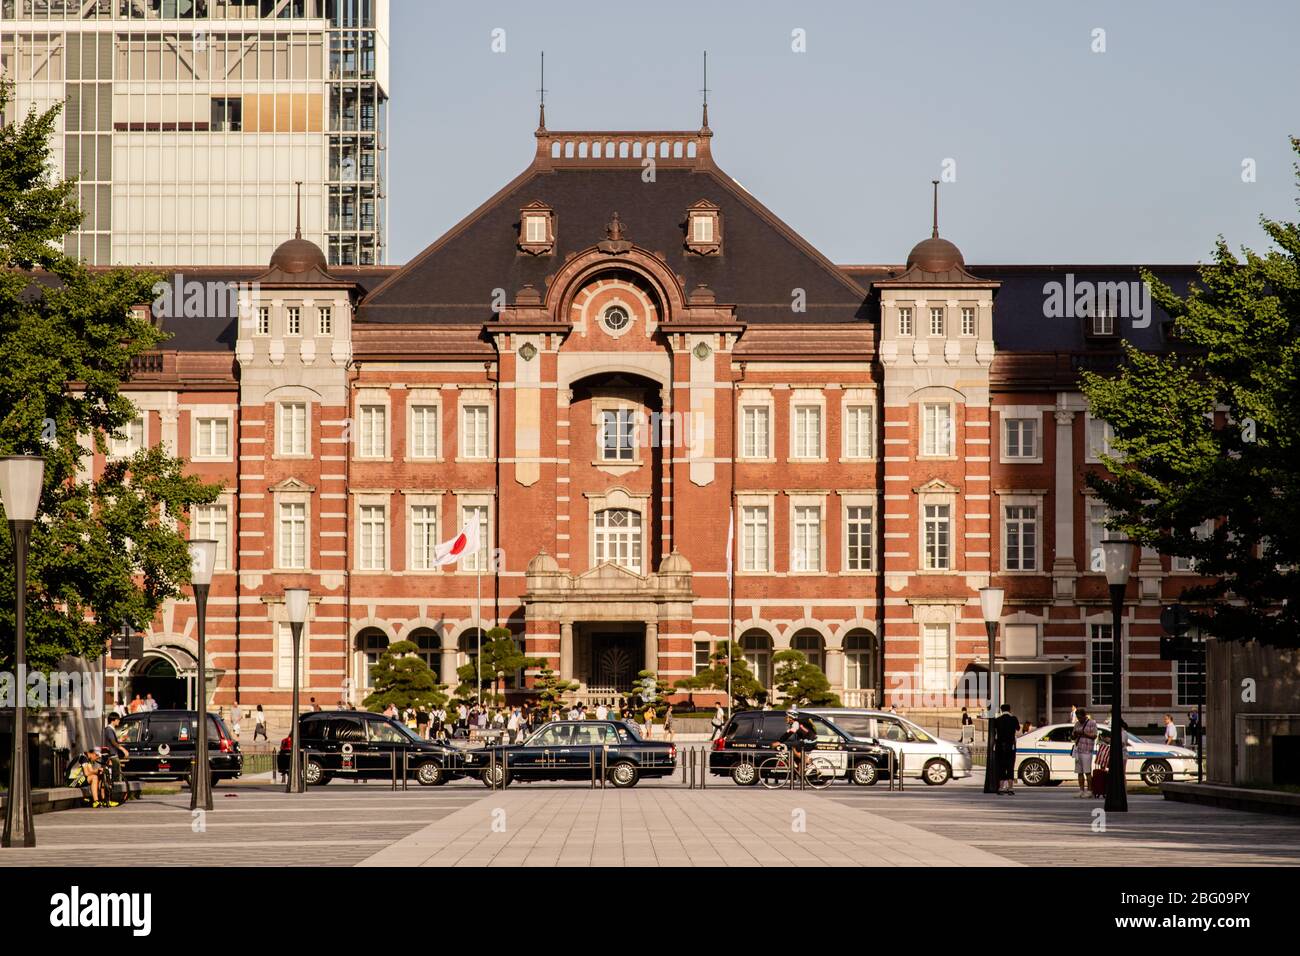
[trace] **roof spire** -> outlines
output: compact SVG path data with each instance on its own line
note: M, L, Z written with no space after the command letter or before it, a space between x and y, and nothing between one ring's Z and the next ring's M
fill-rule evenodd
M540 83L538 92L540 97L539 102L539 131L545 131L546 127L545 120L545 105L544 101L545 97L544 74L544 51L541 51L540 58Z
M938 216L937 212L938 198L938 190L939 180L932 180L933 190L933 215L932 238L939 238L938 225Z
M302 239L301 226L301 193L302 181L296 181L296 218L295 239Z
M703 53L703 106L702 129L709 130L708 111L708 99L707 72L707 49Z

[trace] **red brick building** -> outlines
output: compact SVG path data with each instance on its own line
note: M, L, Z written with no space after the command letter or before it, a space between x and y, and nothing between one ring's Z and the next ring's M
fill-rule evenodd
M976 589L991 582L1008 589L1000 646L1008 699L1027 720L1109 701L1110 621L1104 578L1089 569L1105 515L1085 492L1107 426L1089 417L1077 372L1114 362L1120 339L1163 349L1163 330L1131 267L967 266L958 248L932 231L898 266L833 265L714 164L708 127L680 133L536 133L536 156L525 171L404 267L329 268L316 246L296 238L278 249L268 270L177 269L170 305L154 309L174 338L140 363L128 386L143 416L126 443L163 441L226 489L218 505L193 516L192 533L222 542L209 608L208 653L215 705L262 703L282 716L292 662L281 592L306 585L315 600L304 640L305 699L359 701L370 661L392 640L411 639L444 681L475 652L478 630L501 624L592 696L627 687L643 666L670 680L692 674L729 632L769 684L773 652L792 646L808 654L847 703L894 702L906 710L955 708L980 696L968 681L987 654ZM1139 718L1193 702L1199 675L1158 659L1158 612L1191 574L1147 553L1135 569L1128 600L1125 707ZM116 671L123 694L146 687L175 699L195 663L192 603L168 606L146 638L146 658ZM243 311L179 307L190 282L208 290L222 282L250 283ZM484 548L468 566L436 568L432 547L477 520ZM728 523L735 512L734 611L728 594ZM1159 270L1176 287L1186 286L1191 267ZM1092 309L1095 293L1118 309Z

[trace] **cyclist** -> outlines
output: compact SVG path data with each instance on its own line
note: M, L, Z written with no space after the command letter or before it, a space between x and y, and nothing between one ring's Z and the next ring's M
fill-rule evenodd
M119 732L121 728L121 714L112 711L108 716L106 725L104 729L104 748L108 753L108 760L111 767L112 777L116 780L125 780L122 771L122 758L129 759L130 755L126 748L120 743Z
M807 751L815 749L817 741L817 733L810 719L791 709L786 712L786 730L779 739L779 743L789 747L795 767L802 773L805 769Z

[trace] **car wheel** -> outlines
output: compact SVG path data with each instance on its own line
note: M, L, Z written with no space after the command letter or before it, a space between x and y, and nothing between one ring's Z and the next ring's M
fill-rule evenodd
M1144 763L1140 774L1144 782L1149 786L1155 787L1172 778L1172 768L1165 760L1154 760Z
M1049 782L1050 771L1046 763L1037 759L1029 759L1022 763L1019 772L1019 779L1027 786L1043 786Z
M733 766L731 774L734 783L740 786L754 786L758 781L758 773L755 764L751 761L743 761Z
M511 781L510 776L500 764L487 767L483 770L481 778L485 786L491 789L502 788L509 785Z
M937 786L945 784L951 777L951 768L947 761L940 759L935 759L926 763L922 772L922 778L927 785Z
M309 786L322 785L328 782L327 778L320 763L312 758L306 761L304 768L304 783Z
M616 788L629 788L635 786L639 778L639 772L634 764L623 761L616 764L609 769L608 778Z
M426 761L418 766L416 770L416 779L421 786L435 786L446 782L446 774L443 768L437 763L433 761Z
M876 784L879 779L879 768L869 760L862 760L853 766L851 779L855 785L864 786L871 786Z

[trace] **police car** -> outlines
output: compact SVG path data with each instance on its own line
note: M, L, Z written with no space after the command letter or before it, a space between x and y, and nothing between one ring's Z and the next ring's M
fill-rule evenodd
M1043 786L1077 779L1072 752L1073 738L1073 724L1063 723L1038 728L1018 738L1016 757L1017 776L1026 786ZM1163 782L1194 776L1196 768L1195 752L1186 748L1146 742L1130 733L1126 733L1126 777L1139 776L1148 786L1157 786ZM1099 742L1109 739L1110 724L1098 723Z

